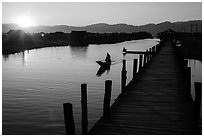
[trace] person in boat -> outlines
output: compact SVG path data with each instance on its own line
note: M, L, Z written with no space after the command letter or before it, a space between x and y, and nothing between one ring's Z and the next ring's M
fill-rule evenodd
M123 48L123 52L126 52L127 51L125 47Z
M109 63L111 62L110 55L108 52L105 60L108 64Z

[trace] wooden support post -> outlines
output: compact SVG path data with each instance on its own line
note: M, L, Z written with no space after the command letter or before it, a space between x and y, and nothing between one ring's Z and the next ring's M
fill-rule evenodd
M126 70L126 60L123 60L123 65L122 69L125 70Z
M82 135L86 135L88 131L88 119L87 104L87 84L81 84L81 99L82 113Z
M125 94L126 90L126 80L127 78L126 73L127 75L126 66L126 60L123 60L123 67L121 73L121 93L124 94Z
M150 57L150 61L152 57L152 50L153 49L149 48L150 54L151 52Z
M110 80L106 80L105 83L105 93L104 97L103 112L103 117L108 118L110 115L110 105L111 95L112 81Z
M139 55L139 71L143 70L142 69L142 65L143 55Z
M135 81L137 76L137 65L138 59L134 59L133 66L133 81Z
M185 86L186 92L188 96L191 96L191 67L187 67L185 71Z
M143 64L143 68L146 64L146 62L147 54L144 54Z
M203 111L201 109L202 95L202 83L200 82L196 82L194 83L195 89L195 102L194 107L195 109L194 113L195 111L195 117L198 121L200 118L200 111Z
M156 53L155 47L157 46L154 46L153 49L153 55L157 54Z
M147 59L147 64L150 60L150 54L148 54ZM150 50L147 50L148 53L150 53Z
M154 55L154 47L150 48L152 49L152 58Z
M146 54L147 52L146 57L145 64L149 63L148 62L148 58L149 54L148 56L148 50L146 50Z
M157 52L157 45L155 45L155 55Z
M70 103L65 103L63 104L64 112L64 119L65 123L66 133L68 135L74 135L75 133L75 127L73 115L73 111L72 104Z
M151 49L148 50L148 51L150 54L149 53L148 57L149 63L151 59Z

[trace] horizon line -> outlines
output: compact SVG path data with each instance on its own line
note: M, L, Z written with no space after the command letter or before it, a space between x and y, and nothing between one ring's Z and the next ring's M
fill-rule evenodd
M100 24L113 25L117 25L121 24L133 26L143 26L151 24L155 24L153 25L160 24L166 22L174 23L181 22L197 21L202 21L202 19L194 19L190 20L185 20L171 21L167 20L162 22L156 23L151 23L153 22L139 25L129 24L121 22L119 23L113 23L115 24L109 23L101 22L90 24L79 26L70 25L66 24L62 24L48 25L35 25L27 27L28 28L32 27L47 26L51 27L56 26L61 26L76 27L84 27L94 25ZM7 24L12 24L16 25L20 27L17 23L2 23L2 25L5 24L9 25Z

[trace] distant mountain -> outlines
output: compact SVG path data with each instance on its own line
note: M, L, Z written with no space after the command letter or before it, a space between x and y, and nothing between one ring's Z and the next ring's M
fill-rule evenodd
M129 33L134 32L145 31L150 33L153 35L155 35L160 32L164 31L168 29L171 29L175 31L184 32L191 32L191 25L193 25L197 24L198 28L197 29L198 32L202 32L202 21L200 20L194 20L190 21L186 21L172 22L174 23L168 22L168 21L157 24L149 24L138 26L123 24L116 24L110 25L105 23L101 23L89 25L81 27L69 26L65 25L45 26L39 26L31 27L28 29L23 31L28 32L35 33L39 32L43 32L47 33L59 31L67 33L69 33L73 30L78 31L84 30L89 32L98 33L120 33L124 32ZM2 32L5 33L12 29L21 29L15 24L2 24ZM196 28L195 25L193 28L193 32L195 32Z

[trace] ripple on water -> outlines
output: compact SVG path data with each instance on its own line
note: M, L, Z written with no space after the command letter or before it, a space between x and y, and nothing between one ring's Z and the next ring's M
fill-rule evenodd
M24 53L24 59L21 53L10 57L7 61L3 60L2 65L3 74L2 79L2 120L3 134L65 134L63 110L63 103L69 102L73 104L74 116L77 134L81 134L81 83L87 83L89 128L102 116L102 111L105 88L105 80L109 79L113 81L111 104L120 92L120 79L122 62L123 58L127 60L128 80L132 77L128 76L132 74L132 59L137 58L135 55L127 55L124 57L121 53L124 46L130 50L144 50L157 44L156 39L146 40L132 41L114 44L90 45L86 48L81 49L79 48L66 47L48 48L33 50ZM104 73L101 77L97 77L96 74L99 68L95 61L98 60L104 60L107 52L110 52L111 57L115 62L111 67L109 73Z

